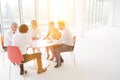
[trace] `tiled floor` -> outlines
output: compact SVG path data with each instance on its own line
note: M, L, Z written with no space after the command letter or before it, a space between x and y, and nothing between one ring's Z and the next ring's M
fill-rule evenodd
M43 62L45 67L48 64L50 64L46 72L41 74L37 74L35 69L34 68L34 61L29 62L25 64L25 68L28 72L27 76L26 74L25 76L25 80L120 80L120 28L116 28L100 27L102 28L98 28L87 31L84 37L80 37L80 35L77 39L75 51L74 50L76 61L76 66L74 66L71 58L71 54L69 53L62 53L64 60L65 61L60 68L54 68L55 62L51 61L48 60L48 61L43 58L44 62ZM0 69L0 80L9 80L8 78L9 62L6 55L5 61L5 65L3 65L2 61L3 63L2 55L0 55L0 64L1 62ZM12 64L12 71L11 80L24 80L24 77L19 75L19 67L17 66L13 66Z

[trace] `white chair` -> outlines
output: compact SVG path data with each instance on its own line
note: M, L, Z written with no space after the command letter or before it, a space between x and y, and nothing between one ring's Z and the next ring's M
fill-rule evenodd
M70 52L71 53L71 58L75 67L76 66L75 55L74 55L74 48L73 49L72 51L67 51L68 54ZM73 36L73 42L75 46L75 42L76 42L76 36ZM74 46L74 47L76 47ZM63 52L64 53L64 52Z

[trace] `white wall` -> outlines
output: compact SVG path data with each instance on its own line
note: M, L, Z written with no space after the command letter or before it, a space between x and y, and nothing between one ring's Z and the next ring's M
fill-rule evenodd
M112 0L114 1L113 6L113 27L120 27L120 0Z

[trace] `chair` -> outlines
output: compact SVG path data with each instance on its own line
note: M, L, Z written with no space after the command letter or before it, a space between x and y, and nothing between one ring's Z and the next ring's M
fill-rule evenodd
M73 56L74 66L76 66L75 57L74 52L74 48L73 51L71 53L71 59L73 54ZM75 47L76 40L76 36L73 36L73 40L74 46Z
M10 77L11 73L10 75L11 71L11 64L14 63L18 64L22 64L22 61L24 61L23 55L22 54L18 47L14 46L8 46L7 49L8 55L8 59L11 61L9 71L9 80L10 80Z
M74 48L72 52L71 50L71 59L73 55L73 62L75 67L76 65L74 52Z
M74 66L76 66L76 64L74 52L74 47L72 51L67 51L65 52L70 52L71 54L71 58L73 61ZM76 36L73 36L73 40L74 46L76 41Z

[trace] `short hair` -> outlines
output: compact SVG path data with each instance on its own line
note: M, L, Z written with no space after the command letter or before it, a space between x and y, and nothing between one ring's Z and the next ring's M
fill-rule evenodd
M22 33L27 33L28 31L28 26L25 24L21 24L19 28L19 32Z
M13 27L13 25L17 25L17 26L14 26L14 27L18 27L18 26L19 25L15 22L14 21L11 25L11 27Z
M65 26L65 21L61 20L62 21L58 21L58 24L64 26Z

